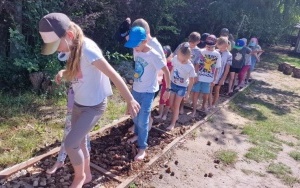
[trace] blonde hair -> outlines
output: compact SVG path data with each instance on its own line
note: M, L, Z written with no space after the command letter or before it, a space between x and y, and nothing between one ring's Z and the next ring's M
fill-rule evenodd
M136 19L132 24L132 27L139 26L145 29L146 33L149 34L150 33L150 29L149 25L147 21L141 18L138 18L140 19Z
M189 35L188 40L190 42L199 42L201 38L201 34L197 32L193 32Z
M188 43L186 42L182 44L179 49L179 52L183 55L189 58L187 59L190 59L192 53L191 48L190 48Z
M226 37L219 37L217 40L217 45L229 44L228 38Z
M70 56L67 61L66 68L66 72L65 70L64 77L67 79L65 80L71 81L75 78L80 71L80 62L82 53L82 49L84 36L82 29L76 24L73 22L71 22L71 24L69 27L69 31L72 31L74 35L74 39L72 40L72 44L70 47L70 52L71 50Z

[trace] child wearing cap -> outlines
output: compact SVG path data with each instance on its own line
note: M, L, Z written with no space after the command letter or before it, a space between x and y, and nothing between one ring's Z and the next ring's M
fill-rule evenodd
M251 49L245 46L245 42L241 39L238 39L235 43L235 45L231 52L233 57L232 64L232 65L230 68L230 74L228 91L227 95L231 95L233 91L234 85L235 80L237 76L240 72L242 68L245 64L246 54L250 54L251 53Z
M200 43L201 37L200 33L196 32L193 32L189 35L188 40L189 47L191 50L191 61L194 66L196 73L199 69L199 65L201 53L201 51L199 47L197 45ZM185 42L179 45L174 52L174 55L177 55L178 50L180 49L183 44L185 44ZM180 107L180 114L183 114L184 112L183 105L183 101ZM194 94L192 91L190 95L192 101L192 98Z
M125 47L133 48L134 52L135 68L134 80L132 92L133 96L137 100L141 107L141 109L138 114L133 120L135 125L134 130L135 135L127 141L131 144L137 140L138 146L138 152L134 159L137 160L141 160L145 158L146 153L148 134L148 127L150 116L152 103L154 98L155 92L157 92L159 88L157 77L158 70L162 70L164 74L166 83L166 90L163 97L165 101L169 98L170 94L170 74L168 69L164 62L163 57L155 50L146 43L148 43L146 31L144 28L137 26L131 28L129 35L129 40L125 43Z
M92 180L90 165L90 158L85 137L89 132L100 118L106 109L107 97L112 94L111 86L109 79L111 79L127 102L128 111L134 118L141 107L133 97L121 77L111 66L104 57L100 49L94 41L84 36L82 29L76 24L69 19L69 17L61 13L50 13L43 17L39 23L39 31L45 44L42 49L42 54L49 55L57 51L66 53L67 58L66 69L59 71L55 78L56 83L60 84L63 79L72 82L72 86L74 93L74 101L71 120L71 130L65 139L64 145L74 170L74 178L70 188L76 188L81 187Z
M190 61L191 55L192 53L188 43L183 43L178 50L177 54L172 60L173 69L171 75L171 87L170 104L172 111L172 117L171 124L165 129L170 130L172 130L175 126L176 122L178 118L180 105L182 101L183 97L184 98L188 99L190 93L194 82L194 79L197 75L195 71L195 69L193 65Z
M205 48L206 44L205 42L207 37L211 34L207 33L203 33L201 36L200 43L198 45L199 48L201 49Z
M166 90L166 82L164 76L162 80L160 95L159 106L159 115L153 117L158 119L161 118L163 119L161 120L165 120L167 119L167 115L170 107L169 100L165 101L163 98L163 96ZM165 56L167 59L167 66L170 73L172 70L172 66L173 68L171 61L173 57L171 49L171 47L167 45L168 46L163 46L163 51L164 49Z
M138 18L140 19L136 19L132 24L132 27L138 26L143 28L146 32L147 40L148 45L151 47L161 55L166 66L166 58L162 46L156 37L152 37L150 32L150 28L148 22L145 20L141 18ZM157 76L157 80L160 85L162 82L163 77L163 73L162 70L159 70ZM149 123L148 127L149 126L148 130L150 131L153 121L153 119L150 115ZM134 130L134 124L133 126L129 128L129 131L133 132ZM154 99L158 94L160 89L155 92ZM135 52L136 51L132 52L135 53Z
M211 90L214 91L213 99L210 99L211 102L212 100L212 108L213 106L214 108L217 103L219 98L219 94L221 86L224 85L226 79L228 75L230 67L232 63L232 54L229 52L228 47L229 47L228 40L226 37L219 37L217 40L217 44L216 44L218 49L216 50L220 53L221 57L221 66L218 71L217 77L214 83L215 83L215 87Z
M221 58L220 53L215 50L215 47L217 39L216 39L215 35L209 35L206 40L206 45L205 49L201 50L200 67L198 73L198 82L195 83L192 90L194 92L193 101L193 111L191 115L193 117L195 116L196 112L198 99L201 92L203 95L203 100L201 109L202 111L206 111L206 104L208 100L208 98L211 92L211 89L214 85L214 83L217 77L218 71L218 70L221 66Z

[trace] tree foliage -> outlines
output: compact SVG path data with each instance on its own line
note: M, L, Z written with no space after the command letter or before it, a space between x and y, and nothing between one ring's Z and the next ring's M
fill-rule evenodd
M147 20L150 26L152 35L157 37L163 45L170 45L174 48L181 42L193 31L213 33L218 36L221 28L227 27L235 38L257 36L261 43L271 44L291 34L294 30L293 26L300 21L300 0L253 0L249 1L231 0L146 0L53 0L46 1L42 0L4 0L0 2L0 33L1 37L0 54L0 86L19 87L29 87L28 74L32 72L39 71L47 72L53 75L60 67L55 54L49 57L41 56L40 49L42 42L38 32L38 22L43 15L52 12L62 12L68 15L77 23L82 27L86 35L94 40L105 51L116 52L126 54L130 51L114 40L114 35L119 25L127 16L134 20L141 17Z

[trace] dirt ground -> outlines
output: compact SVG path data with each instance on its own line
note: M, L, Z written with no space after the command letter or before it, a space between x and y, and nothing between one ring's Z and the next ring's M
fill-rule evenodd
M273 175L267 172L267 166L271 163L267 162L256 162L243 157L252 144L248 140L246 135L241 134L242 128L250 121L232 112L226 105L206 123L202 125L193 132L184 140L171 151L159 162L146 173L136 181L134 186L141 187L162 187L166 188L183 187L203 188L218 187L231 188L236 187L251 188L255 187L274 188L280 188L289 187ZM253 75L258 81L262 81L268 83L270 88L281 89L297 92L299 97L300 85L298 80L284 75L276 70L268 71L258 69ZM279 152L277 159L272 162L281 162L291 167L293 176L300 179L300 163L298 163L287 154L293 149L290 146L283 144L283 150ZM215 152L226 149L238 152L238 157L237 162L232 165L215 164ZM289 141L298 141L296 138L281 134L276 135L282 140ZM300 183L292 185L294 187L300 187ZM165 172L169 168L171 173ZM212 175L212 177L205 177L205 175ZM210 141L211 145L206 144Z

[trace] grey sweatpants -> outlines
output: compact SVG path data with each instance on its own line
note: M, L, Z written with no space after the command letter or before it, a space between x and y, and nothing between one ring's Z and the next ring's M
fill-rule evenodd
M65 140L65 148L68 155L73 166L74 165L79 165L83 163L85 158L86 159L90 156L86 146L86 141L85 137L93 128L104 112L106 108L107 103L107 99L106 98L103 102L95 106L84 106L74 103L73 109L72 111L71 126L71 130L67 136Z

